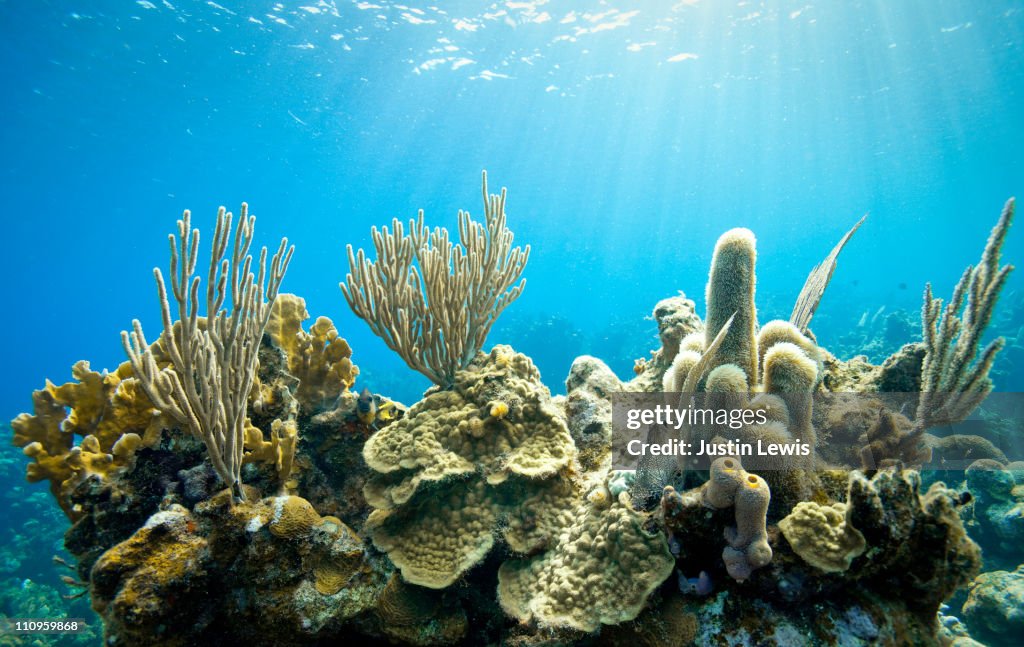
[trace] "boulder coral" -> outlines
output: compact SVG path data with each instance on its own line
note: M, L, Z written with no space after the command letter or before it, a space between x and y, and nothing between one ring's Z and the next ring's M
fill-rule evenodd
M226 491L190 511L176 504L151 516L135 534L104 553L91 570L91 592L94 606L104 619L107 643L186 645L202 642L249 641L259 644L297 645L307 643L332 627L375 609L389 574L388 566L368 554L360 537L337 518L319 516L308 502L296 496L259 500L250 495L249 502L230 506ZM252 595L233 595L231 591L252 589Z
M1024 564L1013 571L993 571L981 574L971 583L967 599L963 607L963 615L968 626L974 635L993 644L1021 644L1024 640Z
M973 498L963 516L970 525L971 531L986 548L985 558L987 564L1005 568L1014 568L1016 561L1021 559L1020 549L1024 542L1024 484L1018 484L1012 472L994 459L981 459L973 462L965 472L966 488Z

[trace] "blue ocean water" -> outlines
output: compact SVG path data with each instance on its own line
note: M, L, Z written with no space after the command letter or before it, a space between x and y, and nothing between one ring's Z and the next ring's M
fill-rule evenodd
M0 107L0 183L5 211L2 295L5 372L0 419L31 409L30 394L48 378L61 384L78 358L111 369L125 359L118 336L137 316L154 338L161 327L151 269L167 265L167 236L186 207L209 245L216 208L248 202L257 219L256 243L274 246L284 234L298 247L283 289L304 296L311 314L330 316L351 344L366 386L410 403L428 384L386 349L348 309L337 286L346 273L345 244L370 248L369 228L425 210L428 223L454 228L459 207L480 214L480 171L487 168L492 188L509 187L509 225L532 250L525 295L507 310L488 343L509 342L533 357L557 393L574 355L589 353L604 358L623 376L657 341L649 313L655 302L682 289L700 305L713 242L728 227L748 226L758 234L760 319L787 316L807 273L863 213L871 215L845 251L817 319L818 340L826 347L868 314L905 310L915 320L926 280L947 296L965 266L975 262L1005 199L1024 188L1024 6L1018 0L830 3L687 0L661 3L622 0L396 3L385 1L10 1L0 2L0 61L6 88ZM1004 253L1008 261L1024 262L1024 236L1014 231ZM1003 300L1024 299L1019 273Z
M658 345L649 316L654 303L681 290L701 304L714 242L729 227L747 226L758 234L760 319L787 317L808 272L863 213L870 217L846 249L813 326L820 344L844 357L867 351L876 362L917 333L922 287L929 280L943 297L979 254L1006 198L1024 192L1024 4L1018 0L857 1L824 3L697 0L556 0L392 2L381 0L0 0L0 62L5 90L0 106L0 196L5 213L0 260L4 371L0 422L31 409L31 390L68 380L76 359L111 370L125 359L118 334L139 317L153 339L161 326L151 268L168 263L166 236L187 207L208 251L216 208L248 202L258 220L255 244L274 247L285 234L298 247L283 289L303 296L313 316L329 315L353 347L363 386L411 404L427 386L351 313L337 286L347 271L345 244L370 248L370 227L425 211L428 224L455 228L458 208L480 214L480 171L487 168L492 190L509 187L509 225L532 250L525 293L496 324L488 343L509 343L534 358L551 390L558 392L574 356L593 353L628 378L634 360ZM24 484L21 450L4 445L0 465L10 539L0 551L0 612L11 614L20 598L50 601L55 616L65 590L51 561L67 524L43 485ZM995 376L1000 390L1024 390L1024 277L1019 270L1009 282L992 333L1011 338ZM1014 230L1004 250L1006 261L1024 265L1024 235ZM62 607L86 616L87 598Z

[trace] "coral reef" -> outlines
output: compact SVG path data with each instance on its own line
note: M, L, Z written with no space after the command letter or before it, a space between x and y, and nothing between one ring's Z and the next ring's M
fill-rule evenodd
M179 269L171 283L182 320L173 322L163 293L165 333L150 347L137 330L127 343L132 360L111 373L95 373L82 361L73 368L74 381L35 392L34 411L13 421L12 438L30 459L28 480L45 482L73 525L64 537L76 574L64 582L88 598L103 620L105 644L331 644L345 641L418 645L477 644L537 645L968 644L1020 634L1022 466L995 435L952 433L936 427L966 415L985 397L998 344L978 350L1007 271L998 256L1013 210L1009 203L977 267L970 269L947 307L927 297L924 344L908 344L880 365L834 357L808 327L848 235L810 275L789 321L758 322L755 300L757 250L752 232L735 228L718 240L708 277L705 322L683 293L655 305L660 345L626 383L596 356L572 361L564 397L552 397L533 361L504 344L479 352L495 318L519 293L527 251L512 247L501 197L486 194L485 225L460 215L460 246L418 221L374 234L377 262L352 253L344 292L358 314L409 363L436 383L409 409L367 389L355 394L352 349L325 316L302 328L310 317L301 297L275 294L288 257L271 264L273 287L265 296L247 268L238 284L256 319L238 323L249 341L230 360L217 356L217 339L227 334L216 289L229 283L213 263L213 321L198 318L189 292L196 251L187 217L180 225ZM672 405L699 402L757 417L755 422L680 425L681 439L702 443L765 442L808 452L781 457L716 451L710 463L647 455L634 472L612 462L626 441L613 431L612 395L665 392ZM0 565L12 583L22 565L24 545L0 550ZM246 262L252 222L242 214L241 246L224 266ZM228 396L205 382L217 371L237 388ZM213 260L226 253L227 227L219 221ZM228 422L210 409L184 416L196 402L221 404ZM183 359L207 344L202 372ZM17 612L0 590L0 611ZM980 574L984 546L987 566L1004 569ZM949 610L965 601L961 623ZM51 594L29 591L45 607ZM965 471L949 465L973 460Z
M909 609L924 619L934 618L940 604L977 575L980 567L980 548L967 535L956 509L961 502L959 495L940 483L933 484L924 494L920 494L920 475L916 472L896 469L879 472L870 480L857 471L850 474L847 501L846 523L861 532L869 548L854 564L856 577L869 585L886 587L890 595L902 595Z

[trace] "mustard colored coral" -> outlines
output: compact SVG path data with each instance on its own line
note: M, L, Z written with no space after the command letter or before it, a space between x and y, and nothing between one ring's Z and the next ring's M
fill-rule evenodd
M574 445L561 413L551 405L549 391L539 382L539 374L529 359L505 346L497 346L490 355L480 355L467 370L458 373L452 390L435 391L413 406L404 417L373 435L364 446L363 455L368 467L381 474L372 478L365 491L368 501L376 508L388 508L406 503L423 483L443 480L457 476L478 473L491 484L498 484L513 474L533 478L548 478L567 466L574 455ZM490 415L494 402L500 402L506 413L499 417Z
M846 571L854 558L862 554L867 546L863 534L846 521L846 505L842 503L833 503L829 505L822 505L812 502L800 502L794 508L791 513L779 522L779 528L793 549L805 562L826 573L838 573Z
M26 476L30 482L49 480L52 492L68 516L76 515L69 500L71 490L89 476L108 478L117 470L131 469L135 453L139 448L156 446L167 420L156 411L124 364L114 373L91 371L89 362L83 360L76 363L71 370L74 381L57 386L47 380L45 388L33 393L34 414L20 414L12 423L14 445L23 447L23 452L35 461L27 466ZM76 437L81 437L79 444L75 445Z
M296 496L283 496L273 499L273 514L268 525L270 532L277 537L295 539L299 539L305 536L317 525L321 522L321 518L310 502L303 498Z
M501 508L492 491L480 480L461 480L453 483L442 492L433 493L397 510L376 510L371 513L366 525L377 548L387 553L392 562L400 569L404 579L411 583L430 588L444 588L451 585L467 570L478 563L490 552L495 540L497 522L501 513Z
M247 419L245 425L244 450L243 463L262 462L273 466L277 473L282 490L287 490L292 486L293 482L290 478L293 471L298 434L297 426L294 420L283 421L279 419L272 420L269 440L265 439L262 431L256 427Z
M293 294L280 294L274 304L266 331L278 346L286 353L288 370L299 381L294 395L306 412L315 412L331 405L342 392L350 388L359 372L351 360L352 351L346 340L340 337L332 321L326 317L319 317L306 333L302 328L302 323L310 318L303 299Z

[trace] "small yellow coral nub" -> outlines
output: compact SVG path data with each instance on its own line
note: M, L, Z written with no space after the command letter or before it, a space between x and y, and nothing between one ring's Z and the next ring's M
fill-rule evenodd
M505 402L497 401L490 404L489 414L491 418L497 419L499 420L505 418L509 412L509 407Z

